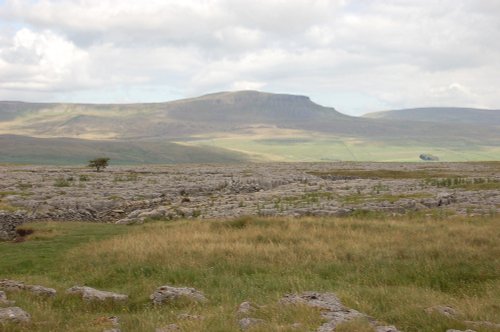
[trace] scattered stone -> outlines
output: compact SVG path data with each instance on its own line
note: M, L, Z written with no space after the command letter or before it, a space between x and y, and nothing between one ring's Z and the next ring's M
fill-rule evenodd
M437 196L437 202L438 200L437 206L449 205L455 202L456 202L456 197L454 193L449 193L445 192L443 193L439 193Z
M0 308L0 324L7 323L27 323L30 321L31 317L27 312L22 309L18 307L10 307L6 308Z
M265 323L265 321L261 319L254 318L250 318L246 317L248 318L243 318L238 321L240 329L244 331L249 329L255 326L260 325Z
M464 215L485 215L500 204L500 189L472 190L459 186L450 191L447 184L440 186L436 183L410 178L379 179L375 176L378 170L400 171L410 173L415 171L442 172L442 165L431 169L424 163L337 163L288 164L197 165L141 167L116 167L105 174L96 174L82 186L70 186L62 190L52 184L60 178L68 178L82 171L76 168L53 168L45 166L29 166L17 167L0 165L0 180L2 191L14 193L2 197L2 202L18 210L0 211L0 239L11 240L16 237L16 227L29 222L48 220L70 221L115 222L122 224L139 223L156 218L174 219L183 218L202 218L206 219L233 218L246 215L293 216L345 216L357 211L377 211L401 214L408 210L415 211L442 208ZM455 174L466 183L479 179L495 182L500 182L500 175L492 166L458 163L445 165L450 174ZM382 180L385 194L399 199L388 201L368 200ZM341 175L347 169L374 171L374 178ZM31 184L30 195L21 195L18 186L23 181ZM125 179L138 170L142 175L132 181L113 181L117 178ZM334 193L336 195L319 195L314 203L305 198L311 193ZM287 203L276 207L275 197L287 197ZM355 202L346 202L345 198L358 194L361 198ZM422 198L409 199L408 195ZM183 197L190 197L182 202Z
M429 314L433 314L435 313L440 314L449 318L455 319L462 314L453 308L448 306L438 305L437 306L433 306L425 309L425 312Z
M294 330L298 330L303 328L303 324L296 322L298 323L295 323L291 324L289 328Z
M8 300L6 295L4 291L0 291L0 305L6 305L10 306L14 304L16 302Z
M26 285L25 288L27 290L33 294L36 295L40 296L55 297L56 294L56 290L52 288L49 288L38 285Z
M104 329L103 332L121 332L120 325L119 317L117 316L110 316L108 317L105 316L97 318L94 322L95 324L104 325L111 325L111 328Z
M378 326L376 321L373 318L353 309L345 307L336 296L335 294L331 293L305 292L301 294L286 294L280 301L281 304L300 304L319 309L322 317L327 321L317 329L317 332L330 332L335 331L337 325L351 320L360 318L365 319L374 327L377 332L400 332L393 326Z
M48 288L43 286L37 285L29 285L19 281L13 280L4 279L0 281L0 289L7 291L16 291L25 290L30 292L35 295L39 296L43 296L54 297L56 294L56 290L52 288Z
M473 327L480 328L499 329L500 329L500 324L487 321L464 321L464 323L468 325L472 325Z
M154 331L157 332L174 332L181 331L181 330L177 324L170 324L166 326L161 328L158 328Z
M150 297L154 305L159 305L176 301L183 298L196 302L206 302L207 300L203 293L193 288L183 287L174 287L166 285L158 288L155 291Z
M75 286L68 289L65 293L72 295L80 295L86 301L105 301L109 300L113 301L120 302L128 300L128 295L127 295L105 291L98 290L90 287L84 286Z
M0 280L0 289L7 291L19 291L24 289L25 287L24 283L18 281L5 279L1 279L3 280Z
M394 326L376 326L375 331L378 332L401 332Z
M177 315L177 318L181 320L203 320L204 318L203 316L199 315L194 315L186 313L181 314Z
M248 301L244 301L246 302L242 302L238 307L237 312L236 312L238 316L243 317L243 316L247 316L253 313L257 310L257 306L252 303Z

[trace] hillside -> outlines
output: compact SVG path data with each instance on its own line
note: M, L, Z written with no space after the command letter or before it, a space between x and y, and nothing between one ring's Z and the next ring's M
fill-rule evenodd
M0 162L24 162L62 163L72 160L79 161L97 153L105 153L124 163L138 163L146 161L157 163L172 162L219 162L241 160L242 156L253 161L328 161L340 160L393 161L417 161L420 153L432 153L447 161L486 160L500 160L499 111L435 108L374 113L361 117L346 116L333 108L318 105L305 96L266 93L255 91L238 91L209 94L199 97L161 103L123 104L83 104L0 102L0 135L16 135L2 138L5 143L0 147ZM72 157L58 157L53 151ZM64 148L53 148L64 144Z
M470 108L450 107L431 107L427 108L417 108L396 110L368 113L362 117L369 118L386 119L412 121L437 122L442 123L467 124L479 124L500 127L500 110L494 110Z
M8 135L0 135L0 162L9 163L48 164L75 164L84 165L89 160L101 156L111 157L112 164L152 164L175 163L201 163L214 162L229 163L246 161L245 155L214 147L204 147L186 146L170 142L154 141L107 141L66 138L36 138L24 136Z

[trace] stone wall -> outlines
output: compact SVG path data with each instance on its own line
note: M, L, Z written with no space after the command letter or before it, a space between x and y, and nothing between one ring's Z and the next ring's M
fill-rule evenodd
M22 212L10 213L0 212L0 241L5 241L14 239L16 235L16 227L28 221L26 214Z

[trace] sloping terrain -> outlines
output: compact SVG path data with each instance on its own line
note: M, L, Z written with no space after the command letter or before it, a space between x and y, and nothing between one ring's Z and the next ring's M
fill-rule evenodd
M347 116L331 108L318 105L305 96L265 93L253 91L215 93L199 97L163 103L129 104L75 104L0 102L0 135L17 135L3 137L0 149L0 162L22 162L61 163L80 160L103 153L122 163L135 163L147 161L155 163L174 162L212 162L240 160L243 153L249 160L300 161L344 160L373 161L417 161L420 153L431 153L446 161L487 160L500 160L500 111L435 108L377 113L360 117Z
M394 120L417 121L462 124L479 124L500 127L500 110L494 110L470 108L450 107L431 107L427 108L416 108L396 110L369 113L364 115L365 118L390 119Z
M0 161L10 163L45 164L84 164L89 160L101 156L106 156L111 158L113 164L152 164L175 163L202 163L211 162L232 163L247 160L244 155L214 147L205 147L185 146L170 142L154 141L113 141L87 140L68 138L36 138L24 136L6 135L0 135Z

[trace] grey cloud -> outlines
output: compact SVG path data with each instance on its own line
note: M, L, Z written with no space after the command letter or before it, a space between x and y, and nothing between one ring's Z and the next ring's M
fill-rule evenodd
M57 0L34 1L8 0L0 7L0 19L9 22L9 29L0 28L0 97L25 89L19 96L25 97L32 91L33 99L40 98L40 91L45 91L45 99L62 99L67 91L80 95L91 96L93 91L125 85L140 98L142 91L152 86L167 86L178 94L194 95L211 91L250 87L313 95L322 102L336 107L335 93L364 97L368 101L397 108L407 106L461 104L465 106L498 107L500 79L492 73L500 72L500 7L497 0L472 1L389 0L381 1L355 0L294 0L264 0L150 1L143 3L135 1L89 0L85 1ZM39 37L38 46L16 46L15 38L22 28ZM60 58L54 50L60 47L65 56Z

